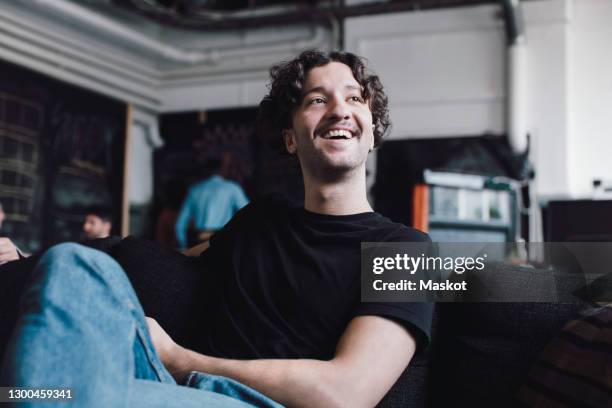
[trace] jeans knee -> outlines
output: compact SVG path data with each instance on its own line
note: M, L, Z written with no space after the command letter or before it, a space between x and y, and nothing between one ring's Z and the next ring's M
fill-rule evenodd
M96 297L103 294L120 299L128 299L130 305L135 303L133 292L129 280L120 265L106 253L75 243L63 243L51 247L42 257L37 267L38 271L38 276L49 294L64 296L67 292L73 296L78 293L87 296L97 293Z
M70 279L80 280L88 276L95 276L96 280L108 281L110 280L114 281L123 279L124 272L118 264L106 253L75 243L63 243L54 246L47 250L39 262L39 266L48 273L59 273L65 280Z
M43 255L39 263L48 267L50 266L59 265L63 271L71 270L78 266L88 265L92 265L101 257L107 257L109 256L101 252L76 243L68 242L55 245L48 249Z
M60 258L64 258L70 256L80 255L92 249L90 249L80 244L71 242L67 242L54 245L47 250L43 256L47 258L53 258L51 259Z

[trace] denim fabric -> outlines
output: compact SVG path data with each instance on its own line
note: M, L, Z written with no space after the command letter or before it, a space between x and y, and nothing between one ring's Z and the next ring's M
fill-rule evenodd
M205 384L216 383L216 387L200 386L204 381L191 381L192 388L178 385L162 364L153 347L142 308L123 270L114 260L104 253L75 244L62 244L52 248L42 257L22 298L21 313L6 353L0 377L0 386L73 388L74 403L66 406L93 407L227 407L254 406L279 407L276 403L258 392L232 380L204 374L190 375L196 378L212 377ZM25 402L16 406L27 407L48 405L38 402Z
M260 407L262 406L274 408L282 406L249 387L232 379L220 376L212 375L194 371L188 377L185 383L186 387L196 388L200 390L224 395L246 402L251 405Z

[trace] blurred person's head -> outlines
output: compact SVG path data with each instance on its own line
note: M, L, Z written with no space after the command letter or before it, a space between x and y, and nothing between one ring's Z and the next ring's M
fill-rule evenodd
M2 224L5 218L5 215L2 204L0 202L0 229L2 228Z
M109 236L112 228L112 216L110 211L103 207L91 207L87 209L82 229L86 238L89 239L104 238Z
M223 163L222 159L218 158L208 158L204 164L203 168L204 176L207 177L217 174L222 174L223 167Z

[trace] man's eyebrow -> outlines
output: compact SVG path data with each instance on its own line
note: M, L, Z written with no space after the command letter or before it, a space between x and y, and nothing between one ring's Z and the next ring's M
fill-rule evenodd
M303 91L303 96L304 96L310 93L317 92L324 93L324 89L322 86L318 86L313 88L312 88L304 92Z
M355 85L349 84L345 86L345 89L355 90L362 91L362 87Z
M311 93L316 92L325 93L325 91L324 87L320 86L316 86L306 91L301 96L305 96ZM362 87L355 85L351 84L347 84L346 86L345 84L345 89L350 90L357 90L361 92L362 91Z

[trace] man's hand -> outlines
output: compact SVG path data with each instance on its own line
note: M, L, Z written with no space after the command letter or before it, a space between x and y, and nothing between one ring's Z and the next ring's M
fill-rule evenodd
M20 257L17 248L12 241L8 238L4 237L0 237L0 265L4 264L8 262L20 259Z
M184 371L181 369L180 362L181 353L183 350L164 330L155 319L146 316L146 319L153 344L160 359L166 368L175 379L180 380L190 371Z
M184 251L183 252L184 255L191 257L197 257L202 253L209 248L210 244L210 241L206 241L204 242L199 244Z

